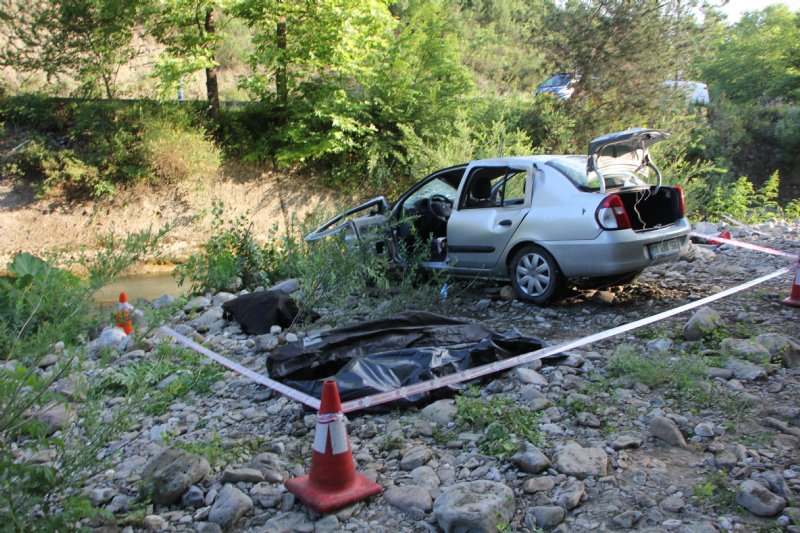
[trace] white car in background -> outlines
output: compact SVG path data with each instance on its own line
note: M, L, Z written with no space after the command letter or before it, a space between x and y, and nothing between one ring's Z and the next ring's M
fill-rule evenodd
M666 87L682 91L690 104L704 106L708 106L710 101L708 88L706 84L702 82L679 80L668 80L663 84Z

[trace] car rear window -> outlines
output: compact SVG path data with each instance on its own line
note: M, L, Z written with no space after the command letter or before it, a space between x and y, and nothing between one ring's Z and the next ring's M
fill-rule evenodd
M598 191L600 187L598 175L594 172L587 174L587 156L563 156L549 160L546 164L562 173L579 189L587 192ZM641 170L632 171L628 165L621 165L604 170L604 175L606 189L614 188L635 187L647 185L647 174Z

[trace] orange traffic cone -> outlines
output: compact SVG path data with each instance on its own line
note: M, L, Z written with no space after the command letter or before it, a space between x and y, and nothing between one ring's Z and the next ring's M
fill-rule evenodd
M131 334L133 331L133 327L131 318L131 314L134 308L128 301L126 292L121 292L119 296L119 301L117 310L115 314L116 327L123 329L127 335Z
M707 244L712 245L719 246L726 243L721 241L711 238L713 239L708 239ZM730 240L731 236L730 232L726 231L724 231L715 236L721 238Z
M783 304L791 306L800 307L800 256L798 256L798 260L796 268L794 280L792 290L790 296L782 301Z
M349 440L347 434L338 391L335 381L326 381L323 386L322 398L317 420L310 470L308 475L291 479L285 482L286 488L315 511L322 513L338 509L382 492L382 487L356 472Z

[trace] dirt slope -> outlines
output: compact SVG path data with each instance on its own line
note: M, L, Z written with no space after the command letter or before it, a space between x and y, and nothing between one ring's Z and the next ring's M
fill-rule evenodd
M215 201L223 202L225 219L236 219L245 214L253 225L253 233L260 239L267 239L276 223L281 231L294 215L301 220L315 210L331 209L337 203L330 192L311 185L309 176L303 173L229 164L217 179L189 181L152 187L143 185L120 192L113 200L64 204L52 199L38 199L29 185L0 179L0 265L4 266L14 254L21 252L43 254L52 249L65 247L71 250L96 246L98 236L112 232L117 235L149 228L157 229L169 221L198 216L198 221L179 226L166 237L165 251L176 260L185 257L207 239L212 229L210 209Z

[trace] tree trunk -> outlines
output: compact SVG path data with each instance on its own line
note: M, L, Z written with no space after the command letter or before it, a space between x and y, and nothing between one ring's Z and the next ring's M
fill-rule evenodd
M208 106L209 112L213 120L218 124L220 123L220 105L216 66L214 65L206 69L206 82ZM206 8L205 29L207 36L212 36L215 32L215 23L213 7Z
M288 103L288 84L286 62L287 34L286 21L286 17L282 15L278 18L276 33L276 45L278 49L278 58L275 75L276 81L276 90L279 106L285 110Z

